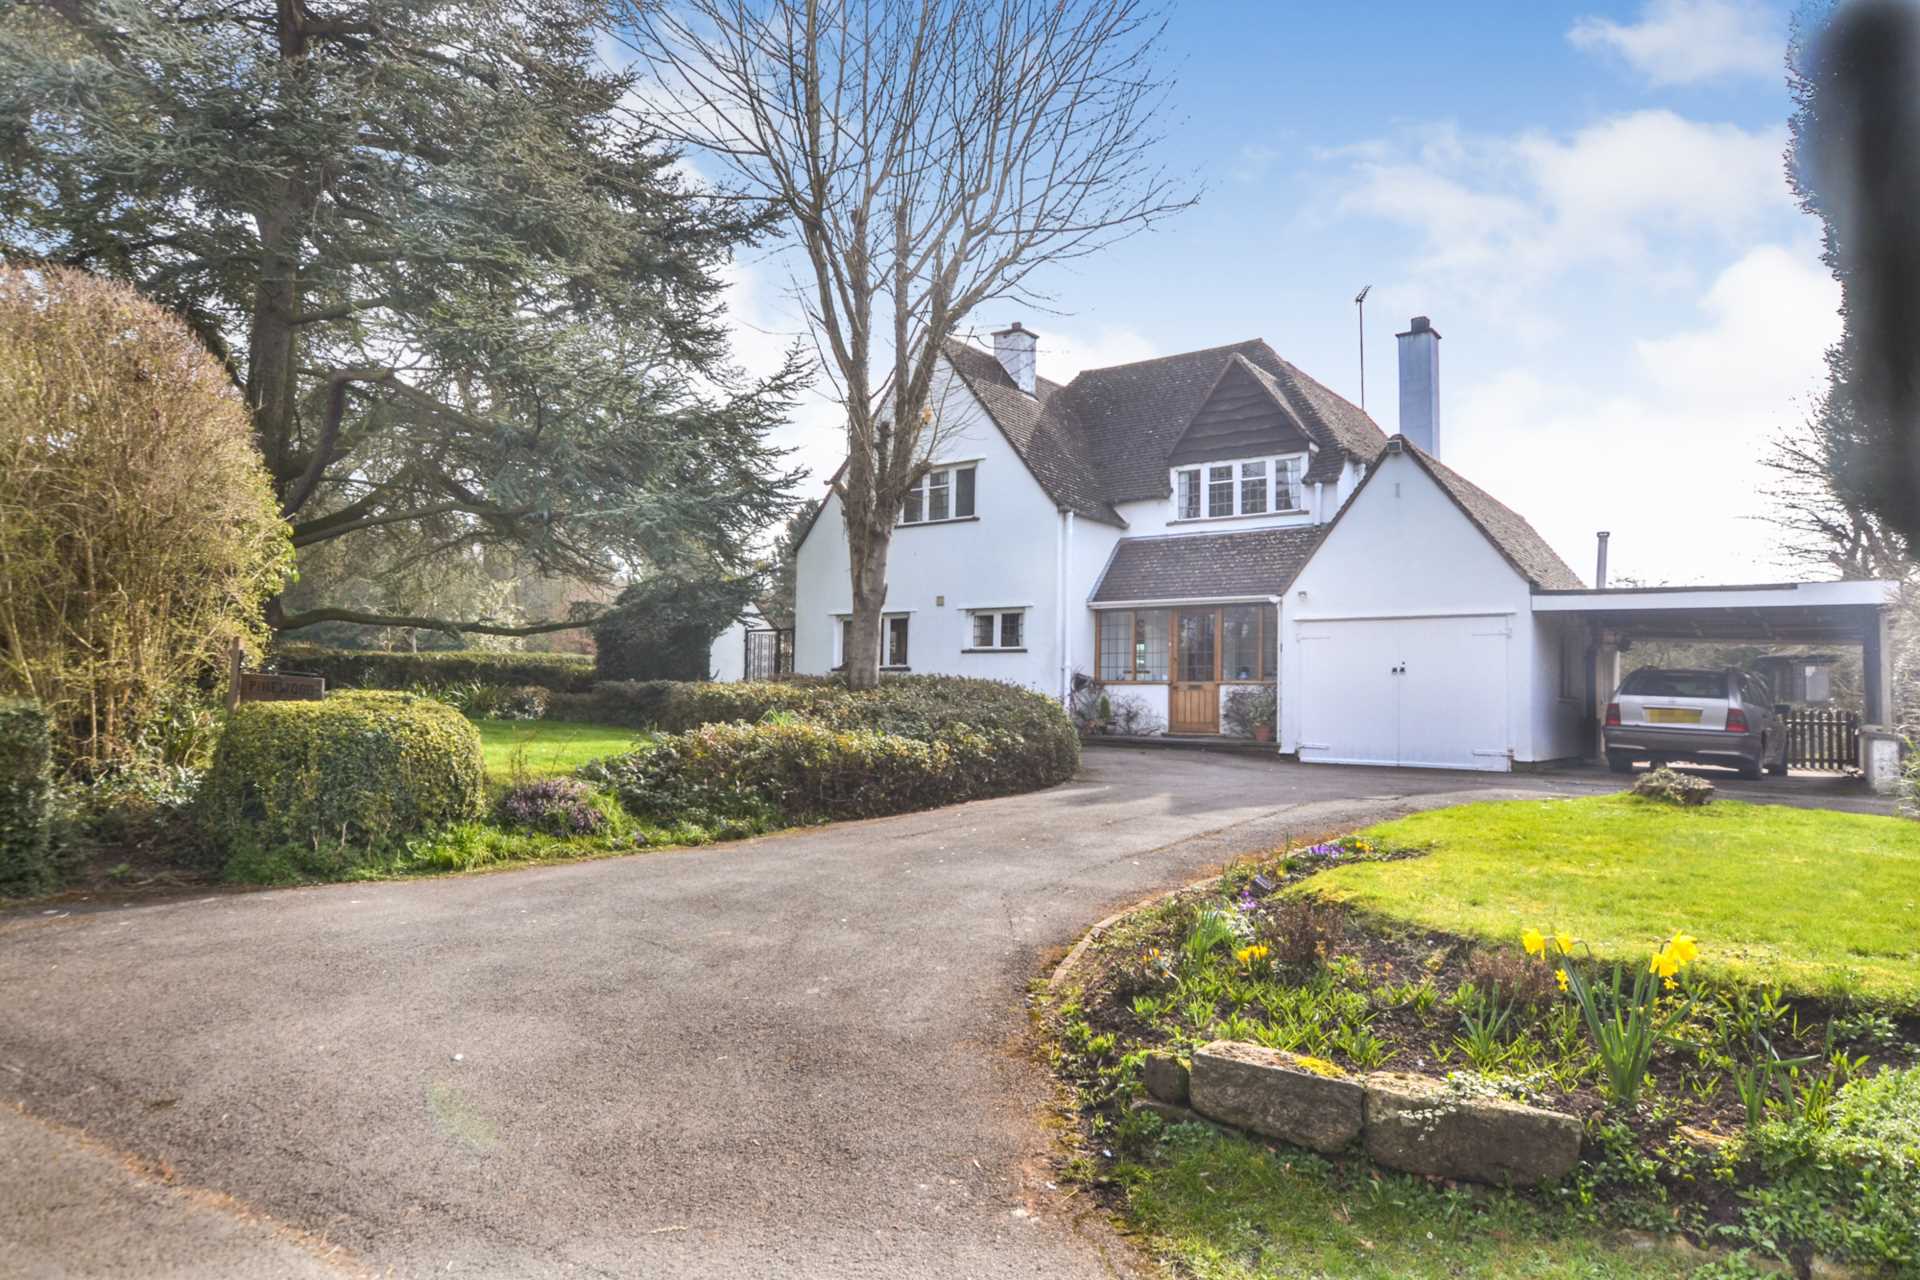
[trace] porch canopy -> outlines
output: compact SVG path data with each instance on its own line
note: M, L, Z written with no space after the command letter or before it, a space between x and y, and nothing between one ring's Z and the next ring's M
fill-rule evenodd
M1535 613L1579 615L1606 646L1635 639L1859 647L1863 658L1864 723L1883 726L1891 723L1886 609L1896 585L1886 580L1696 587L1669 587L1539 591L1532 596Z

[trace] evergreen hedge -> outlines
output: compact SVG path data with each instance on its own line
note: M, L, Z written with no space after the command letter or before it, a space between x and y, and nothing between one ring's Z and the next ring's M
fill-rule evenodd
M888 679L876 690L854 692L833 681L706 684L661 682L603 685L594 691L602 712L629 717L617 722L665 731L639 751L591 766L589 776L609 786L636 816L705 822L716 818L798 822L876 816L1031 790L1067 781L1079 766L1079 739L1063 710L1051 698L1020 687L981 679L929 676Z
M25 896L54 888L49 828L52 787L52 734L47 715L37 702L21 699L0 699L0 894Z
M478 730L456 710L432 699L396 692L348 692L311 702L259 702L242 704L232 715L200 792L197 816L205 833L226 855L228 875L238 879L333 878L356 867L376 864L408 838L483 813L486 778Z
M459 650L411 653L332 649L292 643L275 647L272 664L279 669L324 676L329 689L380 690L443 689L458 685L534 686L556 692L582 693L592 688L595 678L593 660L583 655Z

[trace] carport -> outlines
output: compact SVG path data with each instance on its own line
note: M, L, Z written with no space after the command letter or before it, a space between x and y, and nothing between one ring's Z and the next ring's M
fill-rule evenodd
M1532 602L1536 615L1575 615L1587 625L1591 659L1585 705L1594 753L1600 749L1600 708L1620 680L1622 646L1638 640L1721 642L1859 649L1863 662L1862 764L1876 783L1875 754L1889 755L1897 768L1897 743L1892 734L1887 608L1895 588L1892 582L1874 581L1536 591ZM1877 740L1887 740L1881 753L1874 749Z

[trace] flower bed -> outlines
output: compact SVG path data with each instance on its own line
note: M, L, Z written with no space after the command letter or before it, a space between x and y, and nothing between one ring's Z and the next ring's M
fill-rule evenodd
M1352 839L1281 852L1121 920L1083 951L1058 1018L1057 1068L1077 1088L1096 1147L1116 1153L1123 1185L1169 1155L1163 1118L1134 1108L1150 1057L1169 1054L1185 1066L1211 1041L1235 1041L1368 1081L1414 1072L1462 1095L1504 1099L1577 1118L1585 1133L1581 1162L1565 1181L1527 1196L1543 1210L1575 1213L1584 1222L1681 1230L1701 1242L1785 1256L1817 1249L1827 1256L1907 1268L1920 1267L1915 1231L1916 1149L1898 1136L1920 1127L1913 1089L1899 1086L1919 1059L1920 1025L1908 1014L1787 997L1707 972L1715 943L1674 928L1629 959L1596 961L1580 938L1538 921L1493 944L1362 914L1314 894L1312 879L1331 867L1424 856L1421 849ZM1874 1153L1865 1179L1832 1160L1837 1146ZM1834 1116L1868 1113L1835 1138ZM1365 1161L1357 1145L1333 1156L1335 1163Z

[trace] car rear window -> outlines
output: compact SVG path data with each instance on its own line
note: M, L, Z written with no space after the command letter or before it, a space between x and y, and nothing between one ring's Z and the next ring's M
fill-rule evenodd
M1713 699L1726 699L1728 682L1722 673L1677 671L1641 670L1631 674L1620 688L1623 694L1644 696Z

